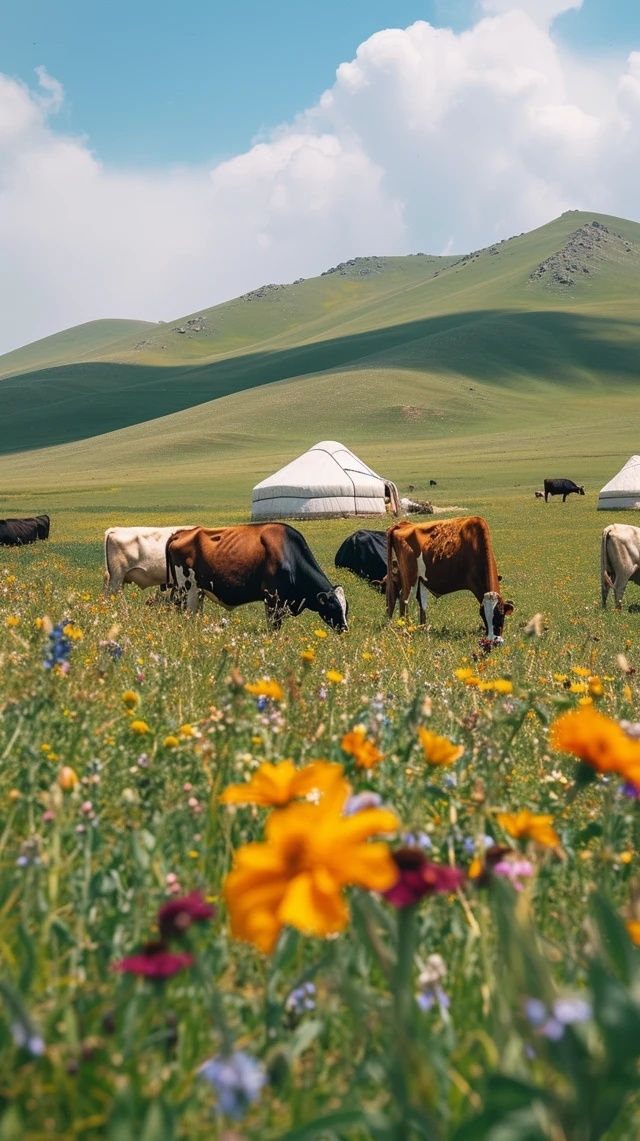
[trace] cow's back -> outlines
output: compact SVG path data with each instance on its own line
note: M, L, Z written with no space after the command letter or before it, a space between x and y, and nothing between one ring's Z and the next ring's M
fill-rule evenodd
M165 584L166 576L166 545L171 536L183 529L180 525L159 527L117 527L106 529L104 545L105 555L106 585L116 589L127 583L133 583L144 589L152 586Z

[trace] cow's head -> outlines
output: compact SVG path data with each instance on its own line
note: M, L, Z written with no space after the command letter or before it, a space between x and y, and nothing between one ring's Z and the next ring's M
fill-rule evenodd
M581 485L578 489L580 495L584 496L585 494L585 489L583 485Z
M515 607L512 601L502 599L501 595L496 592L488 592L484 595L480 610L480 615L484 624L487 637L495 639L502 638L505 617L513 613Z
M334 586L328 591L320 592L317 597L318 614L327 624L339 633L345 632L348 628L347 616L348 612L348 605L343 588L339 586Z

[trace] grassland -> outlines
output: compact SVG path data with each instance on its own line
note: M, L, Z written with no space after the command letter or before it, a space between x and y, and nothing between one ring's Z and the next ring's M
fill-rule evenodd
M50 511L51 540L0 555L0 800L6 812L0 840L1 1057L0 1141L53 1136L153 1141L205 1138L484 1141L629 1141L640 1134L636 1065L640 1050L640 952L631 939L638 913L638 807L614 773L582 786L575 760L553 748L548 728L563 711L598 708L610 721L639 719L639 594L630 586L621 614L599 608L599 536L612 514L595 512L596 491L637 447L638 280L632 263L607 258L569 294L528 277L586 219L575 214L457 265L402 258L361 278L353 268L285 291L207 311L202 332L173 334L173 364L161 361L167 329L135 331L139 349L85 342L83 363L33 369L0 381L0 398L14 417L0 461L0 514ZM212 606L192 621L134 590L112 600L102 598L102 533L116 523L246 520L253 482L323 436L341 438L377 468L421 495L436 477L435 501L488 517L505 592L516 603L503 646L485 657L478 646L477 605L464 593L431 606L428 631L388 622L380 596L331 564L352 519L301 526L320 562L347 591L351 630L339 639L307 613L270 636L259 605L226 615ZM397 912L374 891L349 889L350 917L344 933L327 941L287 929L272 956L232 937L225 877L239 848L264 836L265 808L221 806L222 789L287 756L300 768L317 757L342 764L354 790L373 790L398 814L400 843L420 844L436 865L463 869L465 885ZM164 983L138 979L112 967L157 934L156 912L164 900L198 889L218 909L214 918L182 934L173 947L196 961ZM223 1111L223 1092L197 1073L208 1057L249 1053L267 1081L255 1103L237 1098L242 1124ZM486 835L528 866L519 890L483 868ZM499 814L524 810L550 817L557 844L509 833ZM587 485L586 498L543 504L532 493L546 475L568 475ZM71 624L68 669L45 669L49 622ZM426 727L465 750L450 766L432 765L417 736ZM361 723L383 758L368 770L343 748L344 735ZM442 956L444 1002L431 990L422 1008L413 1000L433 954ZM565 997L575 1020L551 1027L532 1018L531 998L548 1010ZM268 677L282 686L281 698L264 699L244 687ZM315 984L314 1010L299 1010L291 996L303 982ZM544 633L529 637L524 627L535 611L544 614ZM599 218L635 243L634 224ZM107 409L113 431L93 435Z

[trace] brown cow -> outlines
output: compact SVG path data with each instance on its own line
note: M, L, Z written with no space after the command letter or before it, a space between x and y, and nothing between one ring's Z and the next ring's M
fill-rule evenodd
M499 590L499 581L488 524L482 517L473 516L418 524L402 522L393 525L388 531L388 569L386 593L388 614L390 618L399 599L401 617L405 615L407 606L412 597L417 597L421 624L425 624L428 593L437 598L461 590L470 590L480 603L480 613L488 636L492 641L501 640L505 616L513 612L514 603L502 599Z
M347 603L342 587L332 585L318 565L303 535L291 526L276 522L210 529L198 528L177 532L169 538L166 547L167 581L172 590L183 595L187 610L197 610L198 590L229 609L251 602L264 601L269 625L278 630L286 613L297 615L306 609L317 612L322 620L338 632L347 630Z

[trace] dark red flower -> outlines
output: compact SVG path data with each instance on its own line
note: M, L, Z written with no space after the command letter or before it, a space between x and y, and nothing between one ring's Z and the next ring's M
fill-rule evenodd
M427 860L422 850L418 848L402 848L392 854L400 875L395 885L382 894L396 908L404 908L418 903L424 896L440 893L455 892L464 880L464 874L461 870L447 866L434 864Z
M170 978L181 970L193 964L193 956L187 953L176 954L170 951L164 942L158 941L144 944L138 953L124 958L114 963L113 969L143 976L148 978L163 979Z
M159 908L157 919L158 924L162 938L166 940L178 937L193 923L199 923L211 919L215 914L215 908L208 904L200 892L194 891L185 896L170 900Z

